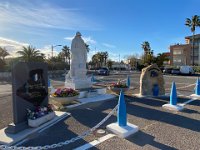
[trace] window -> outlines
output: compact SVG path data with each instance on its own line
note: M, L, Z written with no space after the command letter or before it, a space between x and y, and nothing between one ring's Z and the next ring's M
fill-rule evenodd
M173 50L173 55L178 55L182 54L182 50Z

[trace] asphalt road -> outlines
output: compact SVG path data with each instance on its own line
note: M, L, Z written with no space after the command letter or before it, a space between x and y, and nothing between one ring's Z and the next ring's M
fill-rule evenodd
M103 85L109 85L109 83L115 82L119 79L126 79L128 74L131 78L131 85L132 89L128 92L126 97L128 120L131 123L139 126L140 131L127 139L122 139L115 136L95 146L91 149L132 149L164 149L199 150L200 148L200 109L199 111L200 101L196 100L186 106L184 111L178 112L171 112L163 109L161 106L169 101L169 97L149 98L137 98L132 96L133 93L139 93L139 81L140 73L134 72L131 73L127 72L122 72L120 73L116 73L109 76L97 76L96 78L103 81ZM40 134L33 135L27 142L22 145L27 146L33 146L51 144L56 143L70 139L93 127L99 122L114 108L117 103L117 98L106 102L100 102L93 105L86 105L72 110L68 110L71 114L71 116L61 121L57 124L46 130ZM177 87L177 93L183 96L179 100L179 104L189 100L184 97L193 93L194 85L193 85L196 81L196 77L189 76L167 76L169 75L165 76L164 75L165 81L166 92L170 92L171 82L175 80ZM4 127L12 121L11 84L0 84L0 128ZM98 135L94 133L85 138L61 148L59 149L73 149L92 141L104 135ZM99 128L106 130L105 128L108 124L116 121L116 114L115 114ZM52 82L54 86L58 87L63 85L62 78ZM105 134L108 134L107 130Z

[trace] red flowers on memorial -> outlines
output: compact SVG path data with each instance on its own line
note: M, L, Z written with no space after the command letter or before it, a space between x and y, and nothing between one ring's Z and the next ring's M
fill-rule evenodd
M54 97L71 97L79 95L79 92L73 89L69 88L62 88L64 89L59 88L57 89L56 90L52 95Z

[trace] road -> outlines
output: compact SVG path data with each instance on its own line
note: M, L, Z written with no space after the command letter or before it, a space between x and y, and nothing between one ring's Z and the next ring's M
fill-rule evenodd
M92 149L121 149L167 149L196 150L200 149L200 110L199 112L200 101L196 100L186 106L185 110L181 112L171 112L162 108L161 106L169 101L169 98L142 98L142 99L134 97L131 94L139 92L139 81L140 73L135 72L129 73L122 72L118 74L112 74L109 76L97 76L96 78L103 81L106 84L117 81L119 79L123 80L129 75L131 79L131 85L132 89L125 98L127 105L128 121L133 124L139 126L140 131L127 139L122 139L115 136L91 148ZM33 146L51 144L56 143L70 139L93 127L103 119L117 104L117 98L116 98L109 101L96 103L95 105L85 105L80 108L69 110L67 111L71 113L71 116L61 121L57 124L39 134L36 134L30 138L27 142L22 145L27 146ZM11 87L9 84L0 85L0 128L2 128L12 121L11 112ZM177 93L182 95L187 96L193 93L194 85L193 85L196 81L196 77L180 76L169 76L164 76L165 82L166 92L170 92L171 82L175 80L177 87ZM101 135L97 135L96 131L83 139L63 147L59 149L73 149L88 143L106 135L111 134L106 131L106 134ZM100 129L106 130L105 128L108 124L116 121L116 113L101 126ZM64 79L61 79L52 81L53 86L62 86ZM179 98L179 103L182 103L188 100L188 99ZM8 92L5 94L2 92Z

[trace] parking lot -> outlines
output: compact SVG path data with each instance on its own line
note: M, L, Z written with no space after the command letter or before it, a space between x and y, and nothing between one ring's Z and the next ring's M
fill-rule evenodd
M139 82L140 72L114 72L109 76L96 76L97 80L103 81L99 83L105 86L110 84L110 83L118 81L118 79L125 80L129 74L131 81L131 88L126 94L125 98L127 106L127 117L129 122L138 126L139 128L139 132L132 136L126 139L121 139L116 136L112 136L104 141L92 146L91 149L146 149L167 149L196 150L200 149L200 113L199 109L200 105L200 100L195 100L187 105L186 105L184 110L180 112L173 112L163 109L161 105L168 103L170 97L142 98L138 98L132 95L139 93ZM58 143L72 138L93 127L101 121L117 104L117 98L104 102L100 102L93 104L89 104L66 111L71 112L71 116L63 120L41 133L36 134L32 136L24 143L21 145L28 146L34 146ZM166 92L169 93L172 81L176 81L177 91L179 96L178 103L183 103L190 99L186 97L193 93L194 85L196 81L196 77L192 76L178 76L164 75ZM11 111L12 113L11 94L11 88L10 84L4 84L0 84L0 128L2 128L12 121ZM116 121L116 113L99 127L107 132L99 135L95 132L84 138L68 145L58 149L71 149L78 148L101 137L107 136L111 134L106 129L106 125ZM65 78L61 78L53 81L52 82L54 86L62 86L62 82Z

